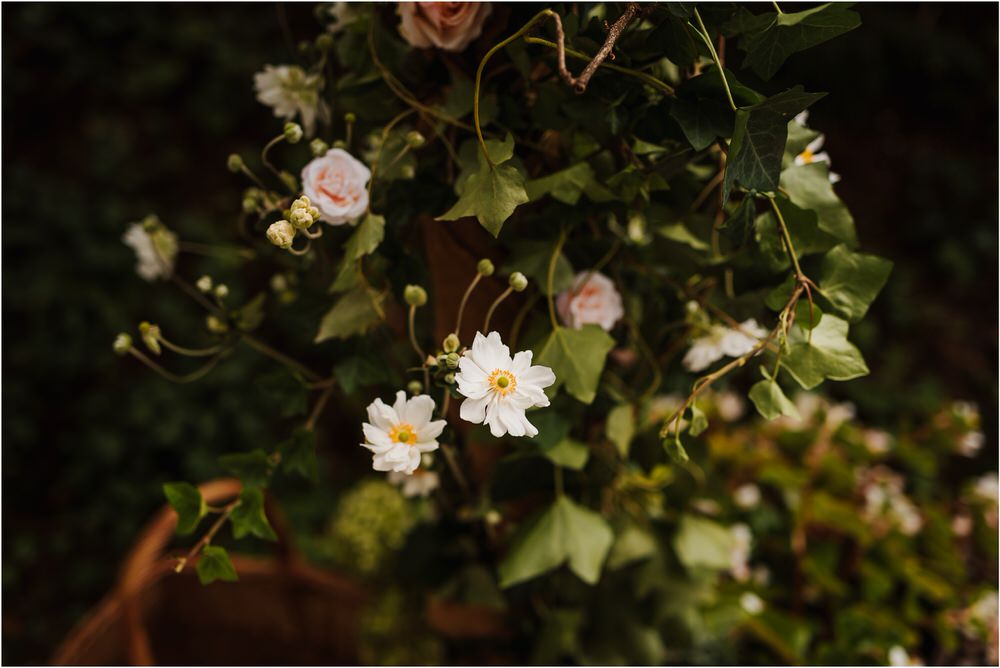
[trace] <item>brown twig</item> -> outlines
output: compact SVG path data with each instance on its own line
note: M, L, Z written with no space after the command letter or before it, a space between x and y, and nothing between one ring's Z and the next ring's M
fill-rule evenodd
M572 75L566 65L565 36L560 17L555 12L551 15L555 24L557 39L557 55L559 74L567 84L574 88L575 92L579 94L585 92L591 78L604 61L610 56L613 60L612 50L624 31L640 11L639 3L629 3L623 13L608 30L608 35L603 45L594 57L584 68L577 78Z
M204 536L193 546L186 556L180 558L175 568L175 573L181 573L188 562L196 556L205 546L209 545L211 541L235 509L241 502L239 497L225 506L219 517Z

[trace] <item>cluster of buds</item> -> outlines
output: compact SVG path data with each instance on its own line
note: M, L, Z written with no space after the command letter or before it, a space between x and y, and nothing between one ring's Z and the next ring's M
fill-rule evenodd
M312 205L308 197L302 196L295 200L285 214L286 218L272 223L266 231L267 238L274 245L283 249L289 249L293 244L297 231L306 230L319 220L320 214L319 209Z

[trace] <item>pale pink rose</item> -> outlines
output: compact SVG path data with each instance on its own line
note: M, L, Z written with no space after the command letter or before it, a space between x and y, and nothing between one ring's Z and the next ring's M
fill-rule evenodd
M400 2L397 6L397 13L401 16L402 20L399 30L404 39L413 46L420 48L436 47L448 51L459 52L464 50L470 42L480 36L485 19L490 15L492 8L490 3L463 2Z
M367 167L343 149L333 147L325 155L316 158L306 165L302 172L303 193L320 212L320 219L332 225L353 224L367 209L369 200L367 186L371 173Z
M609 332L623 316L624 312L621 296L615 288L613 282L606 276L598 272L580 272L576 277L571 288L559 294L557 300L557 309L562 320L568 327L579 329L588 324L596 324Z

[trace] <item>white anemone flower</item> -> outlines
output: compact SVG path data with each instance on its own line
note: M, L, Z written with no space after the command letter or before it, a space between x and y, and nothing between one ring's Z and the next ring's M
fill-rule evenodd
M408 475L402 472L390 471L388 475L388 481L399 488L404 497L410 498L417 497L426 498L439 487L440 481L438 473L421 468Z
M459 364L459 372L455 376L459 393L466 397L461 406L460 415L463 420L479 424L487 424L494 438L509 434L516 437L537 435L538 431L527 419L525 412L528 408L549 406L549 400L543 390L555 382L555 375L549 367L532 365L532 351L517 352L512 359L508 346L504 345L498 333L493 331L486 337L477 331L472 347L464 352Z
M324 82L321 74L307 74L303 67L284 65L266 65L264 69L254 75L254 85L259 102L273 108L275 116L289 121L299 114L306 136L313 137L317 116L326 121L329 115L329 109L320 95Z
M831 159L828 153L820 150L823 146L825 142L825 135L821 133L811 142L806 147L800 154L795 157L794 164L800 166L820 162L824 162L830 165ZM794 121L803 127L807 127L808 111L803 111L794 117ZM834 183L840 182L841 176L838 174L831 171L828 174L829 182Z
M173 271L178 248L177 235L159 223L133 223L128 228L122 238L123 243L132 248L137 257L136 272L143 279L151 282L161 278L166 279L170 277Z
M366 442L361 445L373 452L373 469L379 471L393 471L410 475L419 467L422 454L439 449L437 439L446 425L446 420L431 421L435 405L434 399L427 395L420 395L407 399L405 391L398 391L394 405L390 407L377 398L368 407L369 422L362 424Z
M749 319L739 324L739 329L725 327L720 325L712 326L706 334L693 340L692 344L682 362L686 369L693 372L702 371L718 360L725 356L734 357L740 357L750 352L762 337L767 336L768 331L757 323L755 319Z

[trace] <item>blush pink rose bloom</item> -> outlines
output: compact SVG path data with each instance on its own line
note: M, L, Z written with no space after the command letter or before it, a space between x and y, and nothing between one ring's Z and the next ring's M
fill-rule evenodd
M316 158L306 165L302 172L303 193L320 212L320 219L332 225L353 224L367 209L369 201L367 187L371 172L366 166L343 149L333 148L324 155Z
M556 304L560 317L567 327L579 329L588 324L596 324L609 332L624 314L622 299L611 280L606 276L598 272L580 272L576 276L572 287L558 295Z
M423 48L437 47L447 51L459 52L464 50L470 42L480 36L485 19L490 15L492 8L490 3L463 2L399 2L397 8L397 13L401 16L402 20L399 30L404 39L414 47Z

